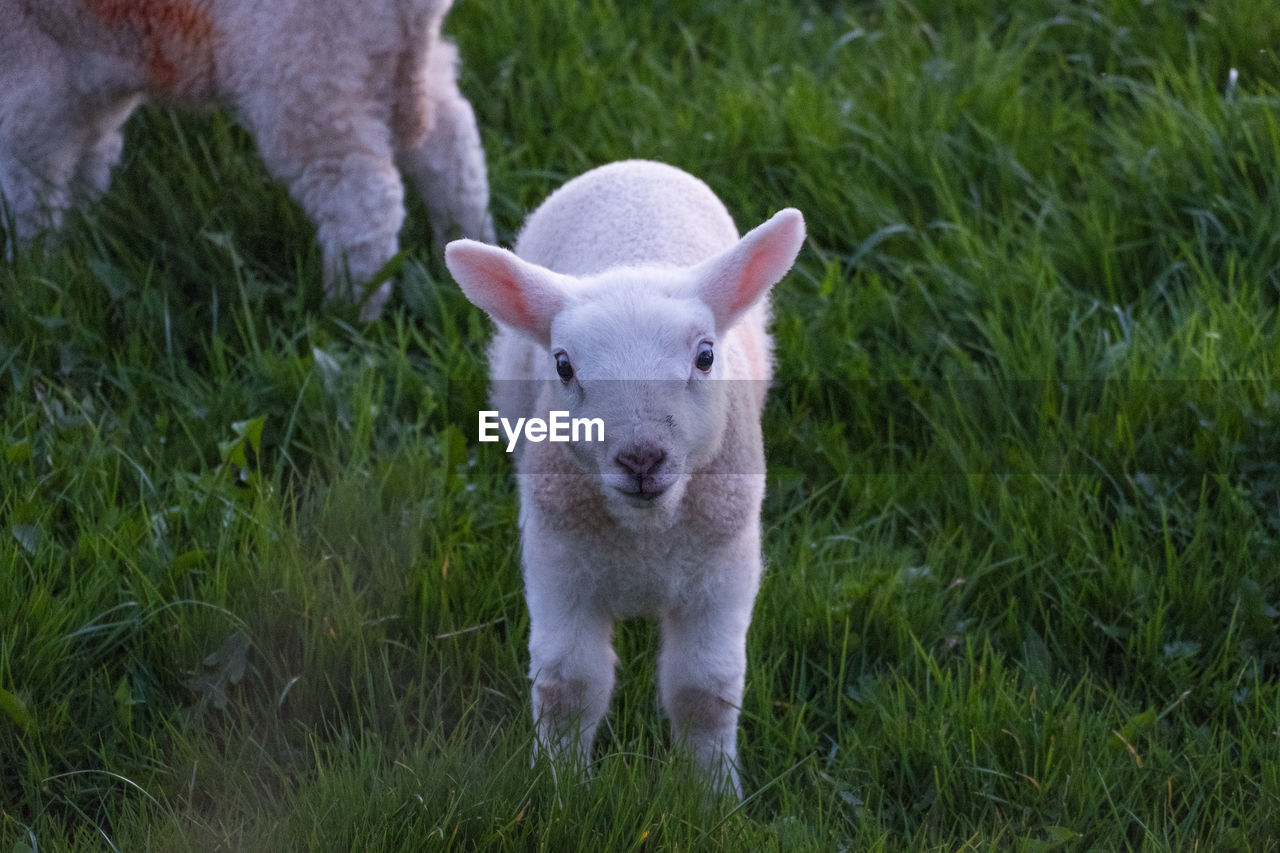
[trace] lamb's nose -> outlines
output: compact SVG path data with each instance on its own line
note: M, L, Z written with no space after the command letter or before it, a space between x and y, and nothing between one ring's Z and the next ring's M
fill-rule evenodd
M636 476L643 478L653 473L667 457L665 451L655 445L637 445L618 453L615 459L621 466Z

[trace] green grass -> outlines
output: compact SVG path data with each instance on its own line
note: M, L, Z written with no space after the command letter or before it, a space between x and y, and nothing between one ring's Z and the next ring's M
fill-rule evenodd
M620 688L589 779L557 777L532 755L514 491L504 453L473 441L489 325L449 280L414 201L397 299L383 323L361 327L349 307L322 305L314 233L226 115L141 111L111 192L52 238L0 267L0 852L64 850L738 849L817 850L1280 850L1280 63L1280 10L1253 0L951 2L461 2L450 19L486 145L500 236L509 244L525 214L561 181L601 162L636 156L666 160L706 179L746 229L787 204L805 212L811 240L775 298L779 375L765 420L771 483L764 510L767 575L755 612L741 734L747 802L707 810L654 705L654 628L630 623L619 630Z

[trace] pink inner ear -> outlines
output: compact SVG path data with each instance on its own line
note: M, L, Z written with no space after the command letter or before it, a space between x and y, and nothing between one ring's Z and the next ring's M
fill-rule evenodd
M798 211L789 208L781 211L765 223L750 232L731 250L709 261L710 279L704 293L717 317L717 323L731 323L787 273L796 258L804 236L803 218Z
M752 254L744 268L738 280L730 313L737 314L750 305L758 295L763 286L761 283L775 262L768 251L763 249Z
M529 308L526 297L520 286L516 270L503 258L484 253L477 253L478 257L471 259L472 270L480 281L484 282L483 288L494 314L507 323L518 328L533 329L536 320Z

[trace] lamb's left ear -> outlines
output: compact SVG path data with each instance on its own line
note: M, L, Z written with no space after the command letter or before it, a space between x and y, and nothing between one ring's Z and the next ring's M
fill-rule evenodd
M718 330L722 333L731 327L737 319L786 274L793 264L802 246L805 236L803 216L795 208L785 208L746 234L731 248L695 267L698 295L712 310Z

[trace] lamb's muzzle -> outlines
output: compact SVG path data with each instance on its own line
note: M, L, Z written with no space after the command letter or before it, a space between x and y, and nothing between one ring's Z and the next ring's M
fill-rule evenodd
M658 445L647 443L638 443L632 445L615 456L615 461L631 479L628 487L618 489L625 494L631 495L646 501L650 501L657 497L665 490L666 486L655 477L655 473L666 458L666 452Z

